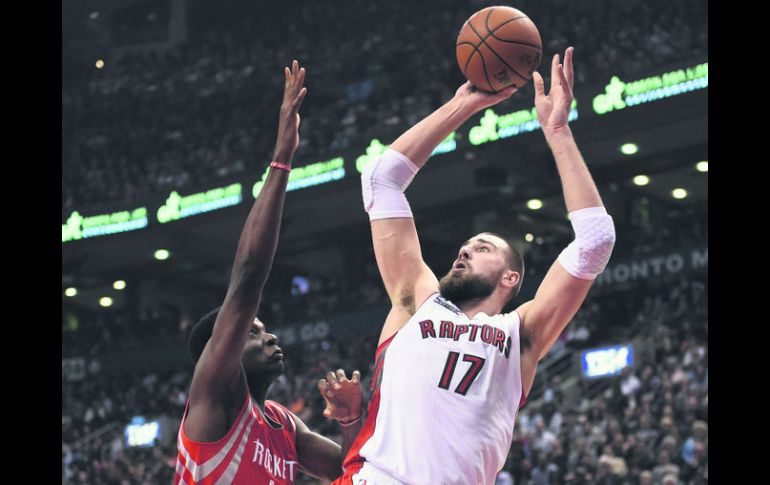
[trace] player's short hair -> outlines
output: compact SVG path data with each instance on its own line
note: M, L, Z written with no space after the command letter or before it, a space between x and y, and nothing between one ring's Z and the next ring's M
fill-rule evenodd
M520 279L516 286L513 290L510 299L512 299L517 296L520 290L524 276L525 268L523 257L515 248L506 237L496 233L487 231L480 234L489 234L505 241L508 249L504 251L508 268L520 274Z
M196 365L206 345L212 334L215 322L221 307L219 306L209 312L205 315L193 326L188 343L188 347L192 360Z

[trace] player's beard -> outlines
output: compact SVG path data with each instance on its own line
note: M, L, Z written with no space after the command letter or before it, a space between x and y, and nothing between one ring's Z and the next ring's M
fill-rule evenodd
M497 278L493 277L485 279L483 276L467 272L453 277L451 271L439 280L440 286L440 293L443 297L457 305L476 299L484 298L492 294L496 286Z

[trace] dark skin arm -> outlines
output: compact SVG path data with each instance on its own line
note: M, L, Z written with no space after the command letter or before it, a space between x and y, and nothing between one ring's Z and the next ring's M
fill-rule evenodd
M218 315L209 341L205 347L195 369L190 390L189 406L184 426L185 432L190 439L202 442L216 441L226 435L246 397L247 389L245 374L241 364L241 356L258 309L262 291L271 268L276 249L288 175L288 171L271 168L264 185L248 216L240 237L225 298ZM285 91L280 111L278 132L273 161L290 164L298 145L299 108L307 92L303 86L305 73L294 60L291 70L285 69Z

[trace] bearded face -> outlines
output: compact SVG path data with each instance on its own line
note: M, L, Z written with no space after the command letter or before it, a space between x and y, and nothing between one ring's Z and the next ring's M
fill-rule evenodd
M485 277L474 273L467 269L461 269L453 268L439 281L440 285L440 292L442 296L456 305L460 305L465 302L472 300L486 297L492 294L502 273Z

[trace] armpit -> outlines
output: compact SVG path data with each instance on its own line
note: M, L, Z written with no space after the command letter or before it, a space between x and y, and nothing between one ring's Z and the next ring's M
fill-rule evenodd
M414 314L416 311L414 291L403 287L399 295L399 300L400 306L406 310L411 314Z

